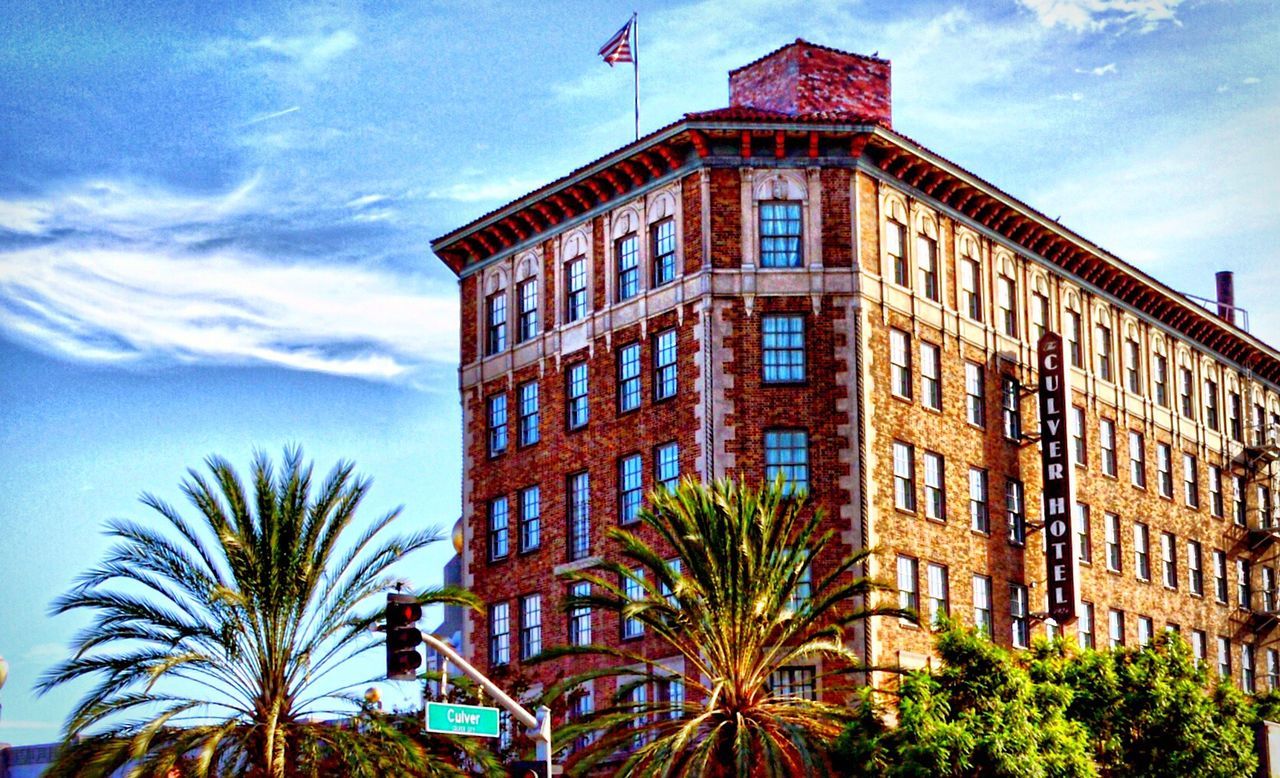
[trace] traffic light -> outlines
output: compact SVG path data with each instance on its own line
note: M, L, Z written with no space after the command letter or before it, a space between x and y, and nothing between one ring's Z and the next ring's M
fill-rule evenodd
M424 641L416 623L422 618L422 609L415 596L406 594L390 593L387 597L385 616L386 624L386 675L388 680L413 681L417 676L417 669L422 663L422 657L416 647Z

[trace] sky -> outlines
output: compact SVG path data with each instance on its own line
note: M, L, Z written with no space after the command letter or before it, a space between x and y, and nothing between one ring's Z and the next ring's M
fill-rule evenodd
M184 471L217 452L246 470L253 452L300 444L320 471L347 457L375 481L365 507L369 519L403 503L405 527L452 524L461 511L456 281L430 252L428 241L631 140L631 69L603 65L595 51L637 10L643 132L727 102L727 72L797 38L893 61L894 127L1179 290L1212 298L1214 270L1232 269L1254 335L1280 344L1280 310L1268 305L1280 276L1280 4L1270 0L694 0L687 2L244 2L9 0L0 6L0 442L0 653L13 667L0 699L0 743L51 742L84 686L35 697L34 680L62 654L82 620L47 616L48 604L105 553L104 521L117 517L148 519L136 497L147 490L177 503ZM443 542L406 563L406 575L417 585L434 584L452 548Z

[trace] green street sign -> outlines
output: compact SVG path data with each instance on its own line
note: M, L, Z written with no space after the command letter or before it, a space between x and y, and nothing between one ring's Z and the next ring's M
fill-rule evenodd
M485 737L499 737L499 709L492 707L426 702L426 731L435 733L469 735Z

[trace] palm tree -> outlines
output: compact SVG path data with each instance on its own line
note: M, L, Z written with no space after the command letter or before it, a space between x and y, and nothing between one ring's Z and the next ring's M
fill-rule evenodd
M438 528L387 538L384 532L400 513L399 508L376 519L354 538L349 531L371 482L340 461L313 493L312 467L296 448L286 449L278 472L262 452L252 461L250 493L226 459L207 458L208 478L192 468L181 488L199 515L192 521L156 497L145 493L140 500L161 517L158 522L111 521L107 533L118 540L102 562L79 577L75 586L52 604L54 614L88 610L94 621L74 638L74 654L44 675L40 692L89 676L95 684L66 721L64 749L50 775L105 776L127 764L136 776L237 775L271 778L338 772L345 775L418 775L457 772L441 759L426 752L417 733L367 709L355 719L354 685L342 686L330 675L349 660L380 644L368 628L380 616L381 594L393 586L392 565L443 537ZM422 603L473 604L470 595L449 588L421 591Z
M823 772L826 746L840 733L853 711L841 703L816 701L787 688L770 688L775 672L791 663L823 661L825 670L818 678L833 698L851 687L844 679L865 667L846 643L850 625L879 614L908 615L874 601L884 587L861 574L870 552L858 551L825 566L835 532L823 528L823 511L809 509L805 494L792 494L782 481L754 490L739 482L718 481L708 488L688 478L673 491L655 489L639 521L671 551L665 554L633 532L610 529L623 561L604 561L596 569L568 573L570 581L590 583L591 594L567 599L566 608L602 608L630 620L663 646L654 653L601 645L559 647L546 652L546 659L580 655L604 657L606 668L581 672L547 690L548 700L580 694L584 683L612 677L617 688L608 705L558 730L561 745L590 743L574 757L573 771L584 773L616 758L620 775L749 775L786 776ZM817 571L811 571L810 560L820 560ZM661 700L652 690L669 690Z

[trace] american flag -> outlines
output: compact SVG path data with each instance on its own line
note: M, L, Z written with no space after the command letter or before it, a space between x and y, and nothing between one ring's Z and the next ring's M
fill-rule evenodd
M611 67L616 63L629 63L634 62L631 44L631 31L635 21L633 17L601 47L598 53Z

